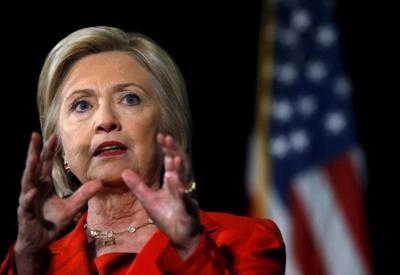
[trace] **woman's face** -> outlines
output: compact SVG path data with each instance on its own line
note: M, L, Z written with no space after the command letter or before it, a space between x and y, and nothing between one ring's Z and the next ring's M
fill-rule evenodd
M120 175L124 169L128 168L138 173L147 180L158 179L158 155L159 151L156 140L156 134L159 129L160 111L153 87L150 80L150 75L135 59L123 52L114 51L90 55L80 60L73 66L63 82L61 89L60 102L59 129L65 157L72 171L82 183L92 179L101 179L106 185L121 181Z

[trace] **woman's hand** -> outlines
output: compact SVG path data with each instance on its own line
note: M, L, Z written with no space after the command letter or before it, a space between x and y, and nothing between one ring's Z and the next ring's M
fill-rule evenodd
M52 190L52 179L51 175L53 158L57 141L53 134L45 144L42 151L40 148L40 135L33 132L28 151L25 168L21 182L21 191L19 199L18 216L18 234L14 249L16 254L17 266L18 271L31 271L37 267L29 266L29 262L37 265L39 259L44 256L49 243L57 237L66 227L84 204L101 189L102 185L100 181L91 181L84 184L71 196L66 199L62 199L55 195Z
M172 137L168 135L158 134L157 139L164 153L164 163L165 169L164 178L164 182L161 189L155 191L150 189L133 171L126 170L122 173L122 177L146 210L155 223L169 238L182 258L186 259L196 248L199 240L200 226L197 201L190 193L185 193L185 188L189 187L193 180L189 161L183 149L176 144Z

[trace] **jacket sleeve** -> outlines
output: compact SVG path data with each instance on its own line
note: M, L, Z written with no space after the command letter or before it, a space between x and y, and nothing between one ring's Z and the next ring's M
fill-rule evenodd
M14 245L15 244L11 245L6 255L6 256L2 262L0 268L0 275L11 275L16 274L15 269L15 264L14 249Z
M215 241L211 235L204 231L201 236L199 245L193 254L183 262L171 244L164 248L158 258L158 266L162 274L246 274L250 275L263 274L280 275L285 273L285 247L280 232L274 223L268 220L263 220L255 225L253 230L249 235L241 234L236 230L219 233Z

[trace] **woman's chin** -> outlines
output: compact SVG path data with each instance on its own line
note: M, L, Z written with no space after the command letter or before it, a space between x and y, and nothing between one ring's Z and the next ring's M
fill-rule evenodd
M134 165L130 162L126 160L118 159L114 159L116 160L111 160L95 163L92 164L87 171L87 175L91 178L93 178L106 181L114 181L121 180L121 175L124 170L128 169L132 169L135 165Z
M99 180L103 182L103 185L107 186L111 185L113 186L123 184L121 185L125 185L124 181L123 181L121 176L122 172L126 169L128 169L124 167L120 167L118 170L114 167L113 169L97 169L96 172L88 174L89 178Z

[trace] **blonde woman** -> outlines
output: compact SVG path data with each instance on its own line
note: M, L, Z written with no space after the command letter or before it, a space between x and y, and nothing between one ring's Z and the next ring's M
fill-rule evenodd
M195 195L196 186L192 176L188 153L190 145L190 115L185 87L180 72L169 56L156 44L142 35L126 33L119 29L108 27L92 27L76 31L59 42L48 55L39 78L37 100L44 143L41 150L39 133L32 133L24 174L22 178L18 212L18 236L1 266L1 274L254 274L284 274L285 260L284 245L278 229L273 222L221 213L209 213L199 210Z

